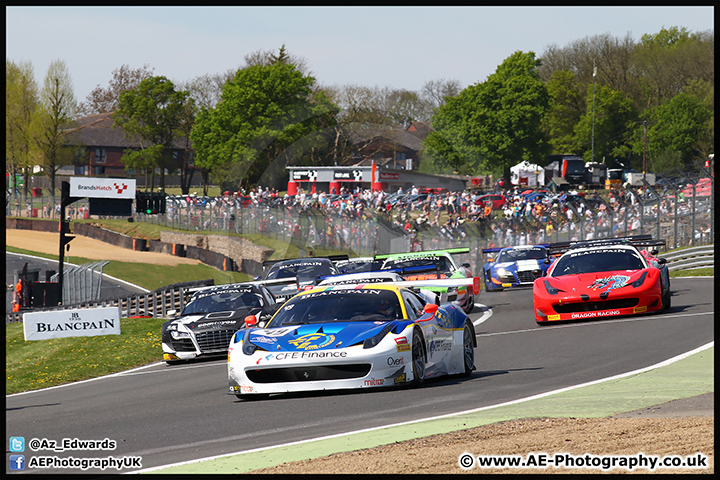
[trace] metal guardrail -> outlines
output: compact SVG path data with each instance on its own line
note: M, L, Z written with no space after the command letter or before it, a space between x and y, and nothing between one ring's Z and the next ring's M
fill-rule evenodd
M18 312L7 313L6 324L22 322L24 313L32 313L85 308L120 307L120 318L127 318L137 316L150 316L158 318L168 318L167 312L172 310L181 311L190 296L198 286L207 286L215 282L204 280L196 282L189 282L168 287L151 292L138 294L120 298L83 302L53 307L35 308Z
M701 268L714 267L714 245L707 245L696 247L688 248L662 255L660 255L668 261L668 271L687 270Z

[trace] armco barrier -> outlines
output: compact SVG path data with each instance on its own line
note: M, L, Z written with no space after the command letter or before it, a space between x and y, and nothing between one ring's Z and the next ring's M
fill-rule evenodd
M707 245L703 246L689 248L660 255L668 261L668 271L686 270L700 268L714 267L714 245Z
M28 312L37 312L87 308L94 308L120 306L122 318L147 315L157 318L168 318L167 312L172 310L181 311L193 290L199 287L214 285L214 279L196 281L173 284L151 292L133 295L125 297L108 299L51 307L37 308L23 312L12 312L7 314L5 323L13 323L22 322L22 314Z

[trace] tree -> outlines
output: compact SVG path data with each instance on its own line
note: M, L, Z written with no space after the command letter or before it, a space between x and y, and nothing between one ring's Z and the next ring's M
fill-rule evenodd
M184 122L191 121L188 116L188 109L193 107L188 92L175 90L174 84L164 76L157 76L144 79L136 89L128 90L121 94L117 110L113 116L114 124L121 127L128 137L137 136L141 141L140 149L125 152L123 158L127 168L141 168L151 173L151 190L154 183L154 170L160 168L160 188L165 188L165 169L171 165L172 159L170 152L182 130Z
M426 151L437 165L450 164L462 173L457 162L463 162L466 173L490 170L501 174L509 183L510 167L524 160L540 164L549 152L546 134L542 131L541 122L549 103L548 90L538 77L537 69L540 64L533 52L524 53L518 51L506 59L486 81L470 86L439 108L433 119L433 127L436 131L425 140Z
M85 102L81 102L79 106L79 115L85 116L93 114L106 113L114 112L118 107L120 97L123 92L137 88L140 83L145 79L151 77L154 69L149 69L148 65L135 69L131 69L126 63L112 72L113 78L111 79L107 88L103 88L98 85L89 94Z
M255 66L270 66L276 64L292 64L301 74L311 76L312 74L308 68L308 63L306 59L288 53L283 43L276 55L273 50L258 50L250 53L244 56L246 67Z
M595 96L594 119L592 109L593 95L592 86L588 86L586 114L580 119L575 128L575 134L581 150L580 155L587 160L602 161L603 157L609 159L626 157L631 148L630 143L638 115L635 105L622 91L615 90L605 85L601 85L596 88ZM593 141L593 121L594 123L594 144Z
M224 85L234 77L235 70L229 70L219 74L207 74L196 77L185 83L179 84L179 88L188 92L193 99L195 104L198 109L209 109L215 107L221 98Z
M31 63L16 63L6 59L6 147L7 173L11 174L12 185L16 187L16 172L19 170L25 172L24 193L26 197L29 186L29 177L33 165L32 154L34 147L31 128L39 101L38 88ZM11 188L11 195L16 196L17 188Z
M572 72L575 76L580 92L584 92L587 86L593 84L593 74L597 68L596 83L608 86L614 90L622 91L626 96L634 100L638 106L641 102L641 91L635 71L634 58L636 43L628 32L623 38L613 37L609 34L596 35L577 40L562 48L555 45L549 46L542 56L542 64L539 70L540 77L545 81L549 81L555 71L560 70Z
M581 117L585 114L586 106L582 94L579 90L574 74L570 71L564 70L556 70L546 85L551 99L547 115L544 120L544 128L548 135L552 153L574 153L579 151L579 145L574 130Z
M648 107L654 107L666 102L683 91L691 81L703 81L714 82L714 34L710 32L702 32L693 35L685 28L671 27L661 29L659 33L643 35L634 55L634 65L642 81L647 99L645 103Z
M453 97L458 95L462 89L461 89L459 80L447 80L443 78L440 79L427 81L423 86L421 92L421 96L429 106L431 114L438 108L445 104L448 98Z
M67 145L67 135L72 131L73 123L77 108L75 102L72 81L64 61L56 60L50 64L41 93L38 108L38 114L33 117L33 124L34 138L43 156L42 162L43 172L50 179L50 195L53 202L57 171L60 167L71 164L75 157L76 148L71 146Z
M681 93L666 103L649 112L650 124L647 134L647 158L651 159L655 158L674 159L675 163L667 160L664 165L656 165L666 171L673 170L677 167L692 166L692 161L705 156L699 145L699 141L706 131L707 124L711 118L711 113L701 102L698 98L688 94ZM642 138L635 138L634 153L642 154Z
M190 137L197 154L196 165L211 171L223 189L236 189L243 183L254 186L263 177L266 186L277 184L285 175L285 167L293 161L300 161L312 146L308 142L312 135L332 127L337 109L324 95L312 96L313 77L304 75L291 63L277 61L268 65L252 65L237 71L235 77L224 86L222 98L216 107L199 112Z

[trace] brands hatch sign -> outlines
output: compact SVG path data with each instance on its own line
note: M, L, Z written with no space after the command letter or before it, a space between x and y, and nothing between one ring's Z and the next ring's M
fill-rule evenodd
M108 335L120 335L120 307L109 307L105 308L98 308L65 310L45 312L23 313L24 336L26 341L50 339L68 337Z
M69 182L70 186L69 196L79 198L87 197L92 198L123 199L135 199L136 191L136 179L121 179L88 177L71 177Z

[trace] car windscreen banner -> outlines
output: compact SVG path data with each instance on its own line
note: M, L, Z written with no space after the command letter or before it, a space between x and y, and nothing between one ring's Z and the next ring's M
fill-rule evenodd
M24 335L26 341L83 336L114 335L120 335L120 312L119 307L109 307L105 308L73 309L57 311L24 313L23 317Z

